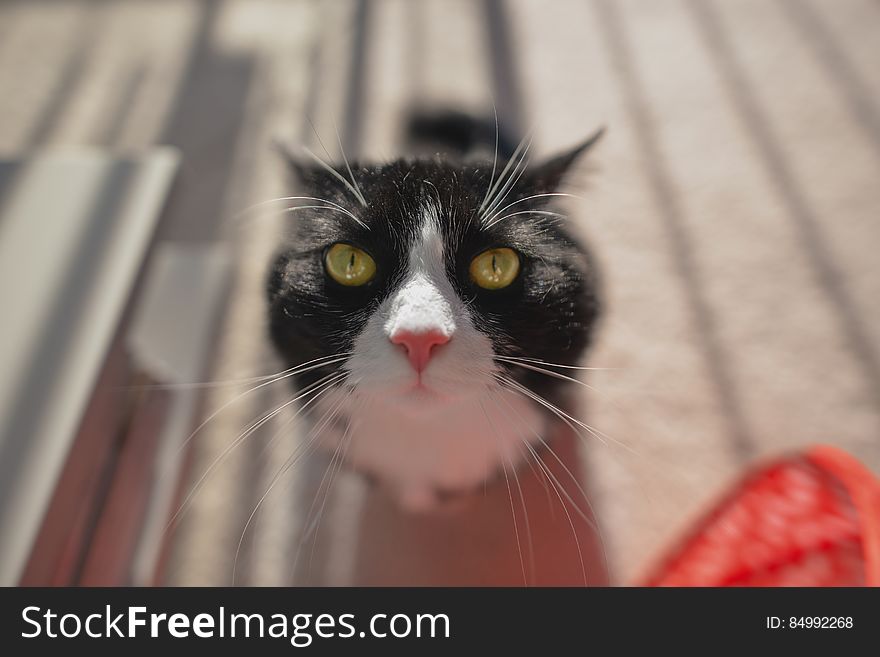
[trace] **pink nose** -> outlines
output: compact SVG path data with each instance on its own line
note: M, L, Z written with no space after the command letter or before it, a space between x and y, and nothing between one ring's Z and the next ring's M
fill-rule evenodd
M417 332L406 330L398 330L389 338L393 344L402 345L405 349L412 367L418 372L424 371L431 357L432 348L448 343L450 337L436 330Z

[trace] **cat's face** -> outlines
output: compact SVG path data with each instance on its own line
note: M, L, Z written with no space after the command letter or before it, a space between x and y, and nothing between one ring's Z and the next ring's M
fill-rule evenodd
M498 384L495 375L501 372L550 394L555 381L499 360L504 357L525 357L561 364L575 364L589 342L598 309L595 272L586 252L567 231L566 219L553 212L556 189L564 173L586 145L515 178L508 175L486 200L491 181L497 181L504 165L464 165L435 161L401 161L377 167L353 167L353 174L365 204L330 173L317 168L299 172L307 187L302 194L322 201L300 200L290 205L321 205L291 212L296 238L274 261L268 285L270 327L274 343L290 367L325 356L341 353L345 359L300 377L300 384L314 382L341 367L353 392L370 403L387 406L390 412L414 415L476 397Z

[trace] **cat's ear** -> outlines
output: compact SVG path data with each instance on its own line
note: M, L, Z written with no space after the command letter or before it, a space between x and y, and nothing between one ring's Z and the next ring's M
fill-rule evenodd
M557 189L574 164L584 157L587 152L599 141L604 134L606 128L602 127L583 142L571 149L561 154L554 156L535 167L530 167L526 172L519 186L530 193L552 193Z
M314 157L307 154L306 148L298 148L276 139L273 143L273 148L283 159L292 178L292 182L310 189L319 189L332 182L332 175L323 167L319 165Z

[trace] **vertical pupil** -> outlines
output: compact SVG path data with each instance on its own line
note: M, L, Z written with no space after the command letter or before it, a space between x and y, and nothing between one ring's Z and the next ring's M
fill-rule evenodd
M494 253L492 256L492 266L493 272L498 273L497 261L497 257Z
M349 270L353 272L355 264L356 257L355 253L352 251L350 255L349 264Z

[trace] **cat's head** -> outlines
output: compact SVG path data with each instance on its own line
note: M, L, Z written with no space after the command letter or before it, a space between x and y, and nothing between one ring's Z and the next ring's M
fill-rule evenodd
M337 173L323 167L293 163L302 184L289 219L296 227L294 240L274 259L268 284L270 330L274 343L290 367L339 353L344 358L301 377L300 383L313 382L338 368L348 373L348 384L365 398L413 414L458 400L471 399L497 384L496 375L503 373L523 382L532 376L546 391L556 380L505 362L504 358L526 358L566 365L575 364L589 343L599 308L595 268L583 246L571 235L569 219L556 212L560 183L574 162L597 140L598 134L577 148L524 171L514 163L460 163L439 159L395 162L378 166L354 166Z

